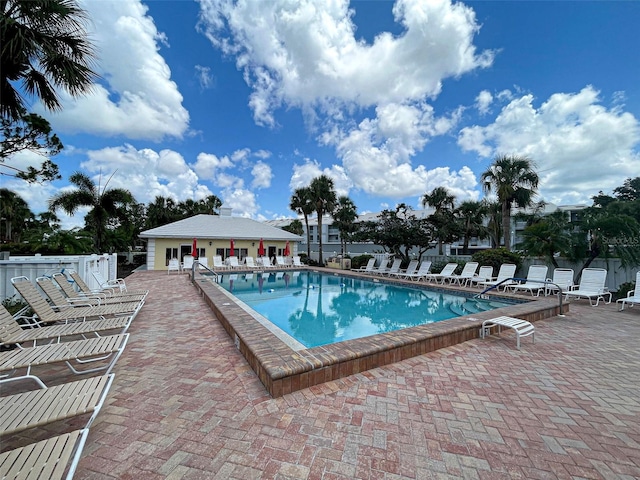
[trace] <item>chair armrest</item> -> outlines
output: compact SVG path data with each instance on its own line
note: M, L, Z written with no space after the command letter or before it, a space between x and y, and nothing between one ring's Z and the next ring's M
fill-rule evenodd
M633 289L635 290L629 290L631 291L627 292L627 298L629 298L633 296L635 296L635 291L637 290Z

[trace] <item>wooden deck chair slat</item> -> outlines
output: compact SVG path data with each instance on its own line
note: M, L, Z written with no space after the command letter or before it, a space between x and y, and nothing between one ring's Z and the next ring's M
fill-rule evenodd
M88 433L88 429L74 431L0 454L0 468L5 478L31 480L42 479L57 480L63 477L68 467L66 478L71 479L74 473L81 455Z

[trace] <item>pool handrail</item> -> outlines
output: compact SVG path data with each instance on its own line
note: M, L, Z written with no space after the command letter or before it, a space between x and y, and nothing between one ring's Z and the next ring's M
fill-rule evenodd
M193 263L191 267L191 276L192 282L195 278L195 272L197 268L202 268L206 270L212 274L214 279L215 283L219 283L219 274L207 265L202 264L196 259Z
M558 316L564 316L563 310L562 297L562 288L557 283L547 280L534 280L522 278L514 277L510 277L512 278L507 278L498 283L487 288L478 294L474 295L474 298L482 298L482 294L483 295L493 289L497 289L498 287L506 282L515 281L519 282L522 281L541 283L545 285L550 284L555 286L558 288L559 310Z

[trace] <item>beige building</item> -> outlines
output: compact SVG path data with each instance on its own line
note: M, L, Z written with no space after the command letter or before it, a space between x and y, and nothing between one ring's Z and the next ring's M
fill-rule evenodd
M213 256L220 255L223 260L231 255L231 243L233 239L234 255L241 261L248 256L257 258L261 238L267 256L272 257L284 254L287 242L289 242L290 255L297 255L299 243L303 238L278 228L247 218L231 216L229 210L221 208L221 215L198 215L142 232L139 237L147 240L147 270L166 270L170 259L177 258L182 262L184 256L191 254L195 238L198 256L207 258L208 265L213 265Z

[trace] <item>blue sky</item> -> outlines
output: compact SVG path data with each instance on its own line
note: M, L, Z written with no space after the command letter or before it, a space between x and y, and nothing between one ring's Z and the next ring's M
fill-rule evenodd
M64 98L64 112L53 115L36 103L32 108L47 118L67 148L53 160L60 166L63 180L43 185L27 185L2 175L0 182L23 196L35 212L45 211L47 198L68 186L67 176L79 169L102 183L113 174L108 186L128 188L140 202L150 203L157 194L182 200L216 194L237 214L265 220L293 215L288 206L292 191L323 172L333 178L339 194L349 194L362 213L389 208L403 202L420 209L421 195L443 185L460 200L483 198L479 177L497 154L529 155L541 176L539 199L558 204L592 203L590 198L601 190L608 194L627 178L640 175L640 69L637 27L640 22L640 2L529 2L489 1L458 3L419 0L334 2L298 1L101 1L82 2L91 19L90 34L96 45L100 78L91 95L80 99ZM12 164L25 167L35 158L25 153L12 159ZM84 211L71 218L63 216L65 226L81 225Z

